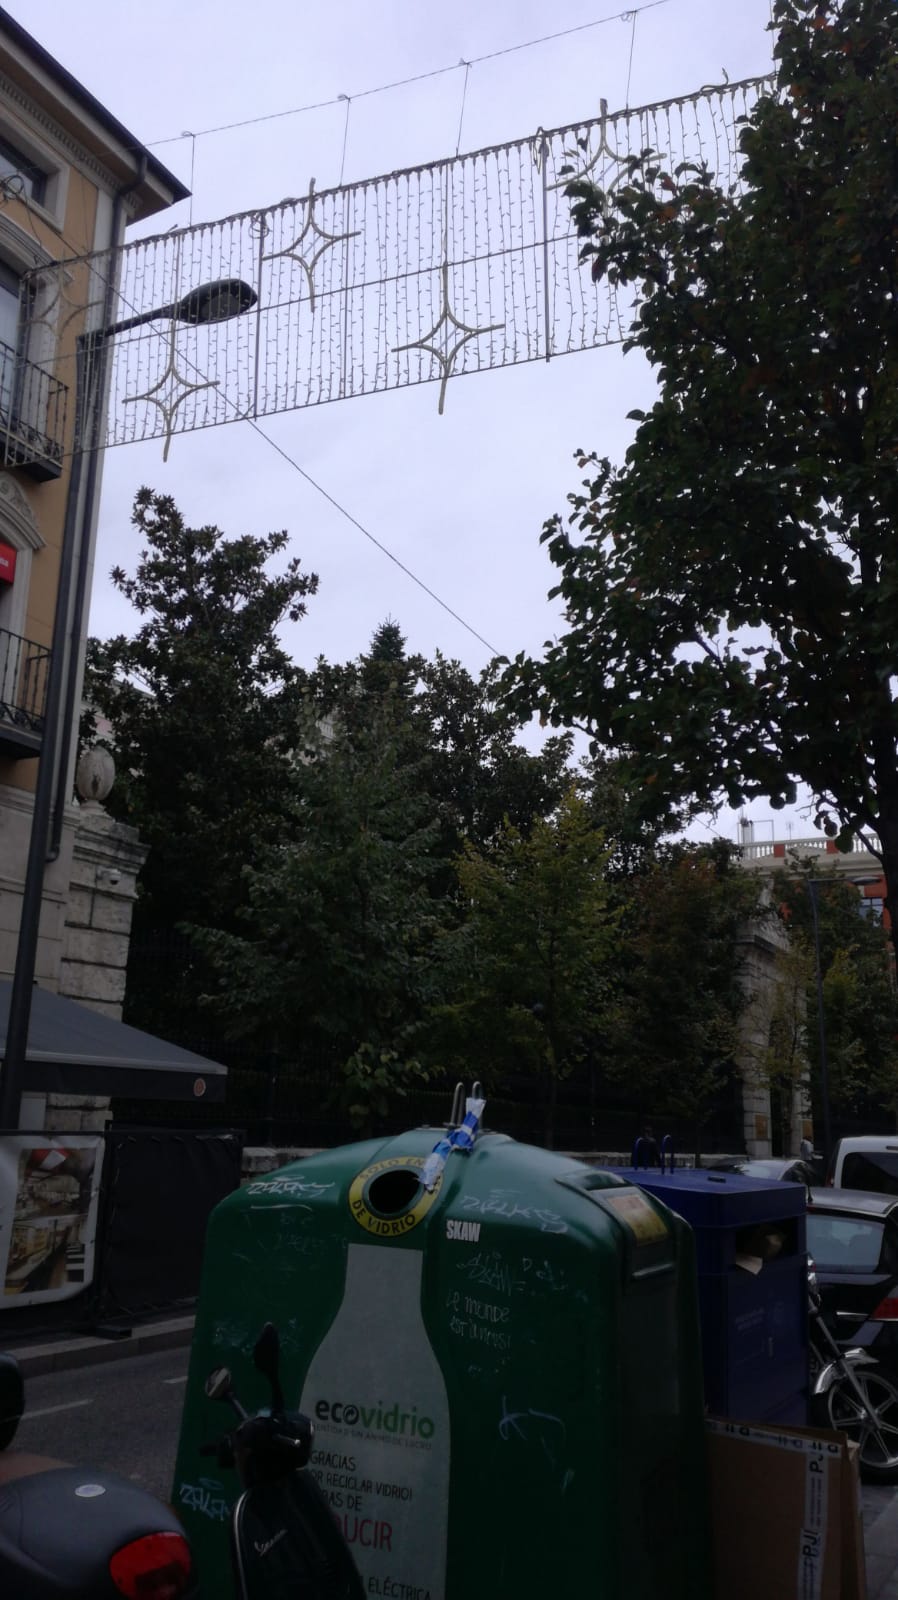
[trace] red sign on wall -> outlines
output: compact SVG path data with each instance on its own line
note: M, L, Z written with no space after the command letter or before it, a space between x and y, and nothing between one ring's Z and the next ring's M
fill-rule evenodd
M16 550L0 541L0 583L12 584L14 580L17 554Z

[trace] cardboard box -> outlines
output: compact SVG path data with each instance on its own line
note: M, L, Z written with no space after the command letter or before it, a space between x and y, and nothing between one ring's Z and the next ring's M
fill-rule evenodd
M792 1427L787 1429L708 1418L707 1433L715 1600L867 1600L857 1448L840 1433Z

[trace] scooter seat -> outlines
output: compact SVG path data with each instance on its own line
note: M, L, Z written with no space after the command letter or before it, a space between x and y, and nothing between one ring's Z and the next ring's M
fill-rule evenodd
M183 1536L183 1529L170 1509L123 1477L82 1467L52 1466L0 1481L0 1594L15 1600L48 1600L57 1596L77 1600L121 1600L109 1571L109 1559L123 1547L150 1534L171 1532Z

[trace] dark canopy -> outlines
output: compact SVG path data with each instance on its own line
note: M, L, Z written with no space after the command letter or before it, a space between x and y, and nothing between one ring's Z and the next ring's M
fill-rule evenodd
M220 1102L224 1097L227 1069L221 1065L36 986L33 992L24 1091L162 1099L203 1098ZM12 982L0 979L0 1056L4 1053Z

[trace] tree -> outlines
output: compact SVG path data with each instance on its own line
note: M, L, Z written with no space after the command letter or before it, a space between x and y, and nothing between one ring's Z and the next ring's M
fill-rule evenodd
M750 999L739 976L739 943L747 921L759 912L759 881L741 870L724 840L703 849L675 849L635 880L623 938L626 954L617 1002L606 1023L607 1070L612 1077L630 1086L644 1107L650 1107L653 1118L677 1117L694 1130L696 1156L700 1149L702 1128L734 1070L739 1021Z
M352 662L335 666L321 658L305 686L308 726L329 729L338 724L346 731L364 730L372 708L391 700L402 722L404 757L416 767L416 781L440 810L445 859L456 856L465 840L484 846L499 836L506 819L526 834L534 818L551 814L571 781L569 735L550 737L536 753L517 742L523 720L498 690L496 668L489 666L476 679L461 664L437 652L432 660L405 653L405 641L397 624L389 619L376 630L367 652Z
M439 835L433 810L405 757L402 714L388 700L377 709L369 704L365 727L334 724L325 742L316 742L297 755L292 768L292 800L283 829L267 836L245 871L246 897L236 932L195 929L194 937L216 970L205 1000L233 1038L253 1038L279 1054L316 1057L334 1069L343 1088L339 1097L357 1128L368 1128L386 1109L390 1099L427 1075L414 1055L415 1032L424 1008L434 1000L435 941L445 908L429 893Z
M776 874L773 890L794 947L803 951L806 965L805 1014L805 1046L810 1065L814 1100L820 1106L820 1059L815 952L808 877L816 877L829 1100L836 1114L857 1115L872 1105L898 1109L898 1007L888 938L880 923L863 915L864 905L856 887L833 872L823 877L819 862L809 861L802 872Z
M457 870L466 914L463 925L447 936L444 945L444 988L452 998L432 1008L429 1050L442 1064L489 1084L505 1071L530 1076L542 1089L547 1144L552 1145L558 1084L584 1059L599 1022L605 995L603 965L611 941L613 918L607 907L604 840L592 823L587 805L571 787L553 817L535 819L528 836L508 822L490 850L481 850L468 841Z
M777 91L759 101L742 131L742 190L724 192L704 165L663 172L651 152L634 155L628 177L608 196L587 180L573 179L568 190L593 275L641 298L627 347L641 349L658 374L659 396L648 412L635 412L636 432L622 468L578 451L587 482L572 498L571 533L555 517L544 531L569 627L538 663L519 658L508 680L519 708L537 707L550 721L584 724L600 746L628 751L647 812L687 795L735 806L757 795L782 808L805 783L818 801L818 822L842 842L863 829L884 867L892 929L898 933L898 717L895 698L898 604L898 323L896 317L898 186L894 157L894 110L898 94L898 9L893 0L775 0Z
M108 804L114 815L136 826L150 853L142 873L134 923L135 947L152 938L162 954L133 964L129 980L130 1020L167 1033L196 1031L196 994L185 949L179 950L175 931L182 922L229 928L246 897L244 866L286 818L289 795L289 753L295 742L301 703L301 676L279 644L277 630L283 619L299 620L318 582L292 558L274 575L268 565L282 554L289 538L285 532L227 539L217 527L189 528L171 498L143 489L136 497L132 521L145 540L133 578L114 568L113 583L144 620L134 636L91 642L86 689L88 704L110 722L118 776Z

